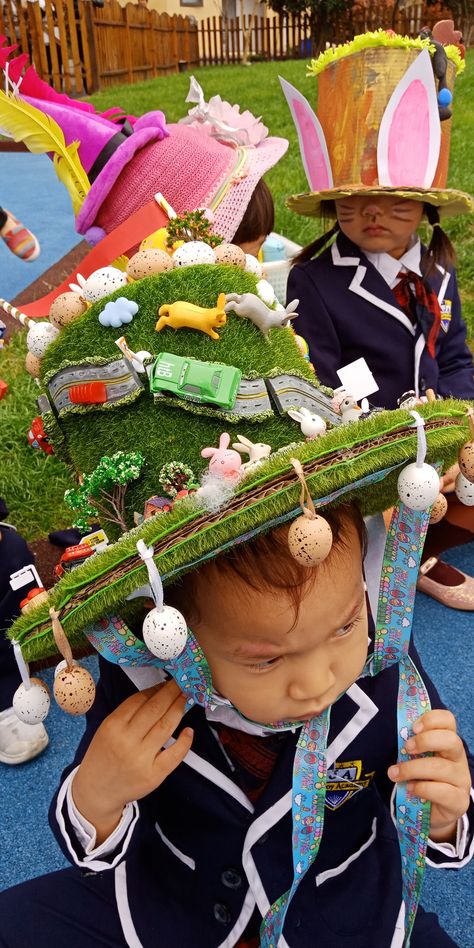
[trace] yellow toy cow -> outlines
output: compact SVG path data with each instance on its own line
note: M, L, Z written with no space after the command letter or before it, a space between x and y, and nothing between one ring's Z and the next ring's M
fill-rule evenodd
M220 337L214 328L225 326L227 317L224 309L226 298L225 293L220 293L215 307L206 309L185 301L176 301L175 303L162 305L159 310L159 318L155 327L158 332L168 326L175 329L188 328L204 332L217 341Z

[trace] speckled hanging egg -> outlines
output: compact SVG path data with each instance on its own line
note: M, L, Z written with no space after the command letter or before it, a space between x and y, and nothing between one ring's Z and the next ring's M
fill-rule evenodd
M324 518L317 515L313 518L302 515L291 524L288 535L288 544L291 555L297 562L306 567L313 567L322 562L328 555L332 547L333 537L329 523Z
M461 472L468 481L474 482L474 441L469 441L460 449L459 456L459 464Z
M237 266L245 270L246 258L244 251L235 244L229 243L223 243L214 248L214 251L217 263L227 265Z
M201 264L215 264L216 260L215 251L207 244L202 241L191 241L185 243L174 252L172 259L175 267L183 267Z
M111 266L106 266L92 273L83 283L81 291L86 300L92 303L97 302L117 290L128 285L128 281L127 274L115 267Z
M77 293L71 291L60 294L53 302L49 314L49 320L52 325L60 329L69 324L88 309L87 304Z
M47 717L50 706L50 699L48 687L44 682L37 678L30 678L30 688L26 687L24 683L21 683L14 694L12 702L15 713L21 722L33 725L40 723Z
M474 506L474 484L465 477L463 473L459 473L455 482L455 493L459 500L466 506Z
M420 466L413 462L403 469L399 475L397 484L399 497L406 506L414 510L425 510L433 504L437 498L440 491L440 479L438 473L431 465L424 463Z
M448 506L447 500L444 494L440 493L434 502L431 509L429 521L430 524L434 524L439 522L442 520L446 513Z
M25 367L27 372L34 378L39 378L40 376L41 360L31 352L28 352L26 356L25 363Z
M86 713L92 706L95 696L95 683L89 671L78 663L68 667L66 663L61 662L56 671L53 688L55 698L59 706L66 712L73 715L81 715Z
M146 616L143 623L143 635L145 643L152 654L163 660L170 660L177 657L184 649L187 637L187 625L181 613L173 607L164 605L161 611L156 608L152 609Z
M30 352L39 359L43 357L50 344L56 339L59 334L59 329L48 322L39 322L29 328L27 336L27 347Z
M160 249L146 249L139 251L130 258L127 267L127 273L132 279L137 280L164 272L173 268L173 261L169 254Z

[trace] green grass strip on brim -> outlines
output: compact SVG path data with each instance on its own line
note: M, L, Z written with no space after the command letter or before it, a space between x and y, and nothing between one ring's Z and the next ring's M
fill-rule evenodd
M414 460L416 456L416 431L402 432L397 442L370 446L370 438L390 433L413 420L405 411L382 413L359 423L332 430L324 438L300 444L297 449L277 454L236 492L237 496L258 483L264 483L287 471L289 457L295 453L303 464L337 450L349 451L345 459L326 469L307 476L308 487L315 501L350 482L354 482L372 472ZM60 609L70 601L74 594L136 554L136 541L142 537L148 545L161 541L200 515L189 501L184 501L168 514L156 516L128 533L115 544L65 576L50 594L50 602L26 616L20 617L11 629L10 636L22 642L25 659L31 661L56 653L55 645L50 628L29 637L36 626L48 620L48 609L51 604ZM222 512L218 521L204 526L198 534L181 540L157 558L156 562L162 576L183 573L189 569L191 563L216 550L231 538L236 539L259 526L263 532L269 523L290 510L298 508L300 489L296 476L294 482L239 511ZM141 563L102 590L98 590L64 617L64 629L73 647L83 645L82 630L86 625L119 608L128 594L147 581L147 569ZM455 460L459 447L466 441L465 405L451 401L422 406L421 412L426 419L452 419L453 423L437 430L427 431L428 459L433 462L440 460L445 468ZM372 484L361 490L353 491L349 486L340 503L356 495L365 514L378 512L392 505L397 497L397 472L376 485ZM358 457L350 456L350 447L362 444L368 440L366 451Z

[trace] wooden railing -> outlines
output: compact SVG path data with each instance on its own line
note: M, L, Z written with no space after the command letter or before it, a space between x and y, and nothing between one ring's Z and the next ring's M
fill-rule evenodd
M92 0L45 0L40 3L29 0L0 0L0 32L6 35L9 43L17 43L21 52L28 53L41 77L51 84L57 91L79 96L119 83L132 83L202 65L236 63L242 59L245 31L250 30L250 58L269 60L311 56L312 51L311 26L308 15L255 18L252 25L248 16L231 20L214 16L197 24L194 18L161 14L133 2L121 7L117 0L106 0L103 7L96 6ZM416 35L423 26L431 26L439 19L451 16L440 4L428 7L421 3L402 10L380 0L367 0L367 5L360 2L344 12L335 24L329 37L329 42L340 43L368 30L390 27L403 34Z

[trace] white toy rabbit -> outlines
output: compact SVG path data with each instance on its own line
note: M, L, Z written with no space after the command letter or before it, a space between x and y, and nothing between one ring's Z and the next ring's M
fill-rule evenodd
M323 418L316 414L311 412L306 407L302 407L298 409L290 409L288 412L289 417L298 422L300 425L302 433L306 436L307 440L311 440L324 434L326 430L326 423Z
M270 445L263 443L254 443L244 436L238 434L238 442L232 444L233 448L238 451L241 455L245 454L249 454L249 460L243 464L241 469L243 471L269 457L272 449Z

